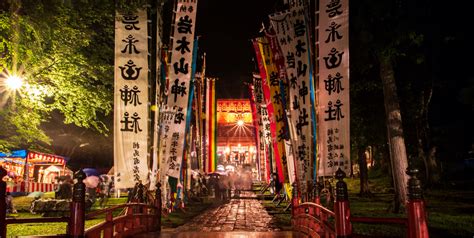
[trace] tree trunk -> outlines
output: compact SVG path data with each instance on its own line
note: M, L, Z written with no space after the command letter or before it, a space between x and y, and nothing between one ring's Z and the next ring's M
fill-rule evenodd
M368 158L367 158L370 162L370 168L373 168L374 166L374 162L375 164L374 159L373 146L368 146L367 148L368 154Z
M383 85L384 101L386 113L389 146L395 190L399 201L402 205L405 205L407 201L407 176L405 173L408 164L405 144L404 139L402 121L394 73L391 60L391 57L382 55L379 56L380 70L380 75Z
M361 146L358 150L358 154L360 174L360 191L359 195L362 196L367 197L365 196L370 196L371 194L369 187L368 172L367 162L367 158L365 152L365 148Z

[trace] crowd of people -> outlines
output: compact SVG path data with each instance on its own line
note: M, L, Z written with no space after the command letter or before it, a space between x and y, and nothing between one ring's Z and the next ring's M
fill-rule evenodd
M239 172L229 171L225 172L216 172L208 174L195 173L192 177L192 193L197 196L211 196L219 200L224 201L229 200L232 196L236 197L240 196L242 190L250 190L252 185L252 177L251 173L247 172Z
M192 197L210 197L220 201L227 201L234 197L239 197L242 190L252 190L252 173L249 171L218 171L206 174L201 172L196 172L191 175L191 187L188 194ZM113 178L100 176L96 186L91 186L89 182L86 185L86 205L90 208L94 203L99 202L100 207L104 207L108 199L112 195L113 183ZM72 199L73 193L73 179L69 176L60 176L56 178L55 200L68 200ZM146 202L149 192L144 184L137 184L135 188L128 190L128 202ZM8 193L6 198L8 213L12 213L16 212L11 194ZM36 200L40 200L39 196Z

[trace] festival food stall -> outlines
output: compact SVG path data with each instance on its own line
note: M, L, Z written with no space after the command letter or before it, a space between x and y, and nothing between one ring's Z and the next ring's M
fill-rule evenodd
M49 192L54 190L56 182L56 177L66 175L70 175L71 171L65 166L69 158L61 156L25 150L15 150L10 153L0 153L0 166L4 167L8 172L6 179L8 192Z

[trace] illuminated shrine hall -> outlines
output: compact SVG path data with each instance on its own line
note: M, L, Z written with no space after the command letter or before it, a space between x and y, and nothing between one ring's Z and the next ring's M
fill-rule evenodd
M249 164L253 166L255 165L255 154L256 150L255 143L255 129L253 122L250 101L245 99L217 99L217 144L218 164L229 164L240 165Z

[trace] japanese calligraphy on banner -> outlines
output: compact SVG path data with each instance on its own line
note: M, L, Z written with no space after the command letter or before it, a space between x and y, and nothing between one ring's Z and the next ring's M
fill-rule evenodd
M287 167L288 165L288 170L289 184L293 184L296 180L296 174L294 162L293 154L293 148L291 142L292 141L286 140L284 141L286 154L288 162Z
M170 136L169 140L170 150L165 154L166 159L165 172L169 177L179 178L184 149L186 123L189 94L190 83L192 68L192 61L194 41L194 33L196 17L197 4L197 0L177 0L176 5L176 12L174 25L173 44L171 51L171 61L169 75L169 83L167 103L168 107L176 107L176 114L173 123L174 123L170 130Z
M248 84L248 88L250 97L250 103L252 115L252 118L255 131L255 142L257 150L256 155L256 165L258 173L258 176L257 174L259 180L264 180L265 175L262 175L262 171L264 170L260 163L261 159L260 146L261 142L259 134L259 117L257 113L257 109L255 99L255 92L253 83L249 83L251 84Z
M148 178L147 150L148 122L148 65L147 14L146 10L140 10L137 12L123 15L119 13L116 14L115 27L115 65L114 78L115 82L114 87L114 170L117 188L126 188L133 187L136 182L146 183Z
M319 23L319 73L318 118L320 134L318 159L320 159L319 166L319 174L323 176L333 176L339 167L347 173L350 173L350 141L349 72L349 4L348 0L320 0Z
M275 161L277 164L277 169L279 176L279 181L283 183L288 181L287 160L286 158L284 141L285 137L285 131L284 127L285 113L283 106L282 98L280 92L280 82L282 79L279 74L274 58L272 49L276 43L277 38L266 35L259 43L260 50L264 67L266 72L266 82L269 88L270 95L270 100L268 103L272 103L273 111L270 120L274 122L272 126L274 126L272 136L272 140L274 148L273 153L275 156Z
M285 58L286 71L289 85L290 111L289 126L293 126L296 133L290 133L291 139L295 145L295 150L296 172L299 192L306 193L307 185L311 180L312 174L311 162L312 154L312 139L311 116L312 104L310 96L310 88L312 83L310 57L310 46L308 43L308 35L303 6L291 7L291 10L270 15L270 21L277 36L280 47Z
M160 175L160 181L164 181L168 167L166 167L167 163L167 159L166 154L170 151L171 143L170 137L171 137L170 131L174 124L174 120L176 115L176 107L169 107L163 104L160 111L159 124L160 125L159 132L160 137L159 146L159 152L158 150L159 155L158 157L160 160L159 164L160 170L159 177Z
M266 104L264 99L263 90L262 80L260 75L254 74L253 77L254 94L255 100L255 105L257 114L258 122L258 128L259 130L258 137L260 141L260 145L259 149L260 153L260 164L261 168L264 168L267 181L271 178L270 174L272 170L270 167L269 159L267 155L267 147L270 143L271 139L270 126Z

